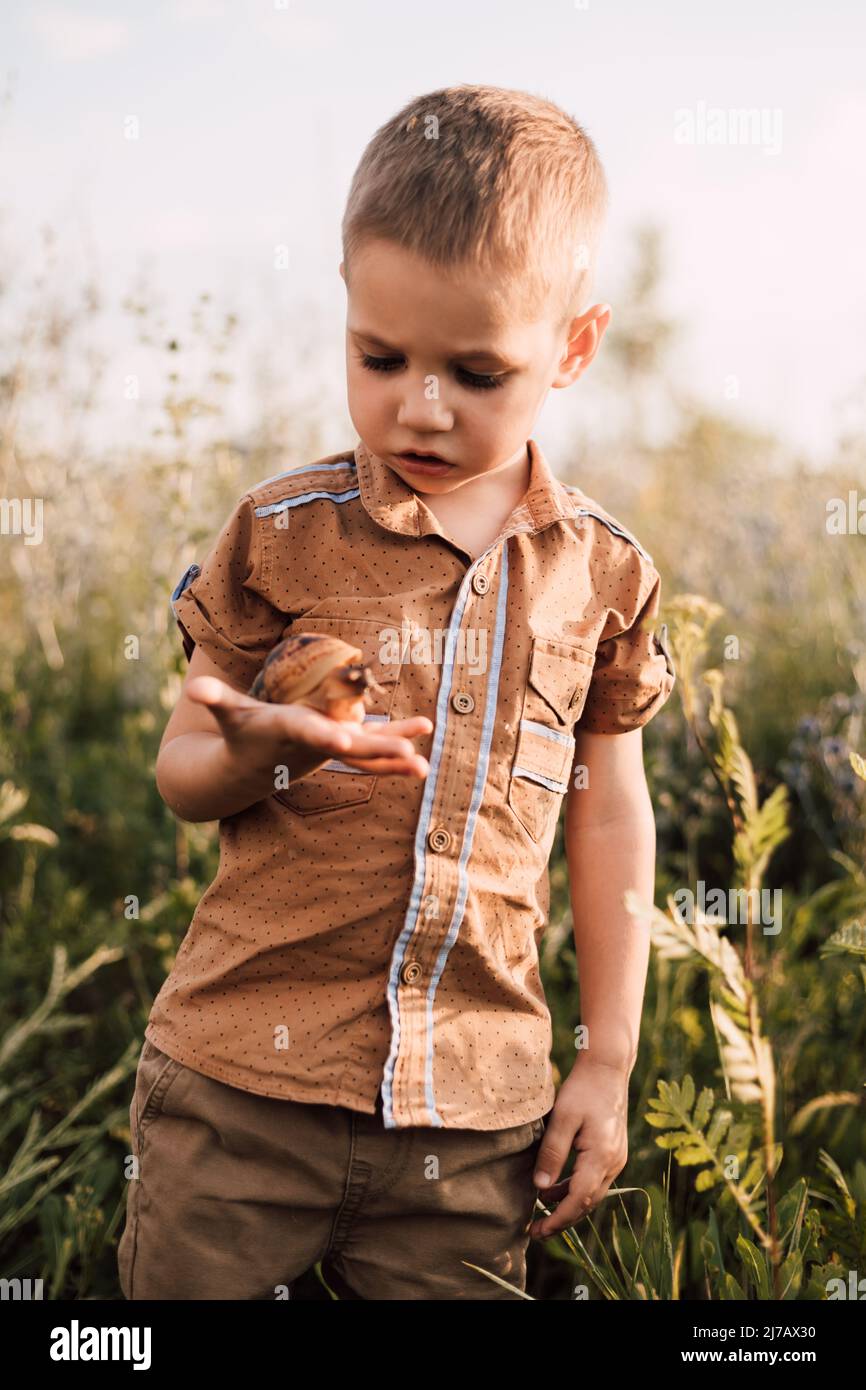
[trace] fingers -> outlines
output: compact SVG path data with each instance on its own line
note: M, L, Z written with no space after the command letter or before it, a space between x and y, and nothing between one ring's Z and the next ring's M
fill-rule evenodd
M341 761L364 772L384 775L393 774L426 777L429 772L429 764L427 760L418 754L405 758L382 758L378 757L369 759L353 758L343 754Z
M546 1238L574 1225L600 1202L609 1189L613 1179L600 1164L580 1161L580 1157L569 1180L555 1184L550 1188L540 1190L541 1201L548 1197L551 1201L559 1200L555 1210L549 1215L534 1221L530 1228L531 1239Z
M405 720L395 721L368 721L362 724L345 724L340 727L348 731L349 743L343 747L347 750L341 760L365 771L378 772L409 772L414 775L426 776L429 769L428 761L416 752L410 739L432 731L432 722L426 716L417 716Z
M201 676L191 679L186 691L190 699L209 708L227 737L249 729L254 719L256 735L295 743L302 743L321 751L344 755L343 760L373 773L392 773L425 777L429 771L428 761L416 753L410 739L432 733L433 723L427 716L414 716L403 720L359 723L335 720L306 706L295 704L274 704L251 697L213 676Z
M536 1157L534 1177L540 1198L546 1205L558 1203L554 1212L533 1222L529 1232L533 1238L544 1238L564 1229L582 1217L593 1207L614 1176L597 1147L578 1149L574 1170L566 1180L559 1177L585 1121L583 1113L565 1105L554 1108ZM585 1146L589 1136L584 1133Z
M359 736L340 760L365 772L387 775L405 775L423 778L429 774L429 761L415 751L409 739L433 732L433 722L425 716L415 716L400 721L367 722L358 727ZM369 752L371 756L365 757L364 752Z
M369 727L385 731L389 731L394 734L406 737L413 737L432 732L434 723L426 716L414 716L402 720L382 722L377 724L370 720Z
M544 1191L556 1182L573 1147L575 1136L580 1127L581 1117L577 1114L566 1113L563 1106L555 1106L547 1125L535 1160L534 1180L539 1190Z

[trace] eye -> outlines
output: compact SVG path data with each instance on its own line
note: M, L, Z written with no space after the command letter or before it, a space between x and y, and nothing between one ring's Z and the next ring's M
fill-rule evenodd
M401 364L401 359L397 358L383 358L373 356L365 352L361 352L361 361L363 366L371 370L380 371L389 371L393 370Z
M472 372L464 368L457 368L457 373L463 383L472 389L486 390L500 387L504 385L506 374L497 375L480 374ZM378 357L362 351L359 356L362 366L369 370L375 371L388 372L395 370L402 365L402 359L394 358Z
M505 373L498 376L493 375L477 374L459 367L458 373L467 385L474 389L495 389L505 384Z

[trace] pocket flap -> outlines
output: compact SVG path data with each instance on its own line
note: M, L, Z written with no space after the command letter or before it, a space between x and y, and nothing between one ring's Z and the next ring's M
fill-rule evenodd
M533 777L544 785L554 784L553 790L566 781L574 757L575 737L523 717L520 722L518 744L513 774Z
M594 666L594 654L585 648L551 639L533 638L529 682L556 714L562 724L574 724L586 697Z

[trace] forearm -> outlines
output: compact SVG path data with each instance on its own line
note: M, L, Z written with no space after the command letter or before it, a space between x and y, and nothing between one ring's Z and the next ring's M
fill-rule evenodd
M272 794L275 789L276 765L256 765L251 762L239 767L222 734L206 732L191 732L174 737L161 749L156 766L156 781L162 799L179 818L189 822L213 821L237 814ZM292 767L291 778L297 779L328 759L319 751L293 745L286 750L284 765Z
M596 825L566 824L566 843L574 933L580 989L580 1022L587 1027L587 1049L593 1060L631 1073L636 1058L649 954L649 927L629 914L622 901L626 889L633 888L644 900L653 901L655 872L655 825L649 796L640 796L619 815Z

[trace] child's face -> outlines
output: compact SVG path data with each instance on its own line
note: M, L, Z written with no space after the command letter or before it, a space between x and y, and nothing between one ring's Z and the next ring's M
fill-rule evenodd
M394 242L377 239L362 244L352 261L347 296L347 373L349 413L363 443L417 492L446 494L479 475L503 469L525 458L526 443L550 388L570 385L593 358L610 317L609 307L596 305L559 332L553 315L533 322L504 315L495 295L496 277L442 270ZM400 456L413 451L436 454L449 465L435 473L417 468Z

